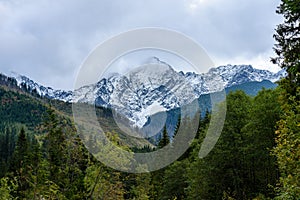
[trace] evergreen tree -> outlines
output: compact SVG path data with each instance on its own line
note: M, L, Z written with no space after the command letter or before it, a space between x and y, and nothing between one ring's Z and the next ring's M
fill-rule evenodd
M246 163L247 163L244 150L247 144L242 129L249 120L249 111L251 104L250 98L242 91L238 91L234 93L230 93L227 97L227 110L225 124L221 135L216 145L209 155L202 159L197 159L191 166L189 170L189 178L188 199L193 199L197 198L202 199L222 199L223 195L226 194L237 199L246 199L249 186L247 174Z
M19 135L17 141L16 146L10 165L10 171L14 172L13 173L13 176L17 178L18 184L18 191L17 196L20 197L25 197L25 193L26 191L29 187L29 181L28 183L29 175L29 170L28 168L30 163L29 158L29 143L23 127L22 127Z
M173 139L175 138L179 130L181 122L181 113L179 113L176 125L174 130Z
M282 0L281 3L276 12L284 16L285 21L277 26L276 33L274 37L277 42L275 45L274 49L278 57L272 59L273 62L278 64L281 67L287 70L288 74L288 78L285 81L289 84L285 84L285 88L291 95L296 95L297 89L300 85L300 40L300 0ZM300 100L300 98L298 95L297 100Z
M1 127L0 134L0 166L1 170L0 173L0 177L3 177L6 173L9 167L9 163L12 157L12 155L15 149L15 138L17 130L17 129L14 125L10 124L1 124L0 127Z
M250 118L248 124L241 130L244 132L247 144L244 150L246 157L246 167L248 172L247 176L249 177L249 194L252 197L258 196L260 194L270 198L274 197L274 190L269 186L275 186L278 179L278 170L275 157L270 154L270 150L275 146L275 137L274 133L276 129L276 124L279 119L281 112L280 106L278 102L279 90L266 90L264 89L258 93L258 94L253 100L253 104L250 113Z
M0 179L0 200L8 200L17 199L16 197L15 199L12 195L13 192L16 191L18 186L17 185L15 182L16 181L11 181L6 177Z
M300 15L300 0L282 0L280 5L278 8L277 13L284 16L284 22L278 25L274 36L277 42L274 49L278 57L273 59L273 62L279 64L279 66L287 70L289 76L280 82L280 86L282 89L280 97L280 101L283 112L278 123L278 129L276 132L276 146L273 152L277 159L280 172L280 184L277 189L278 193L278 199L298 199L300 195L300 175L299 177L300 166L299 162L300 152L299 148L300 144L300 94Z
M209 184L212 180L212 171L213 171L208 165L206 158L202 159L199 159L198 154L199 156L199 151L204 138L205 137L208 126L202 122L204 121L202 120L199 122L203 124L203 126L199 126L197 134L198 136L193 142L191 145L192 151L191 155L188 159L189 161L186 174L187 178L186 177L187 186L185 189L185 193L187 197L187 199L206 199L210 198L210 193L212 193L212 188L210 188L210 184Z
M162 148L169 144L170 143L169 134L168 136L166 125L163 127L162 137L158 144L158 148Z
M300 102L295 100L293 97L289 97L289 102L287 99L289 95L285 95L286 90L281 93L281 106L283 109L283 113L278 123L278 128L276 132L276 146L273 151L273 152L277 159L280 172L280 178L279 187L277 187L278 199L298 199L300 195L300 166L299 162L300 154L300 115ZM300 92L300 87L298 87L298 92Z
M153 186L150 192L151 196L151 199L161 199L162 193L163 175L164 177L165 168L163 168L151 173L151 185ZM159 142L158 143L157 148L160 149L164 148L166 146L170 143L170 140L167 131L166 124L163 128L163 130L161 138ZM164 160L163 156L161 159Z
M143 173L141 174L135 174L134 179L135 179L135 183L131 185L131 189L130 192L132 195L133 196L129 199L138 200L146 200L150 199L150 190L152 189L151 180L151 174L149 173Z
M94 163L96 164L92 164L87 168L86 173L84 180L85 187L87 191L87 198L90 199L109 199L113 200L118 199L123 199L124 193L125 193L123 189L123 184L120 179L120 172L113 171L112 169L109 169L100 163Z
M46 133L43 141L45 157L48 161L44 164L48 164L49 175L47 179L47 182L53 189L59 195L61 195L68 199L72 198L77 199L82 199L84 196L84 183L83 181L85 174L84 174L87 167L87 157L88 159L87 151L83 147L83 145L79 139L79 138L74 135L75 132L74 127L70 120L60 117L56 114L54 110L50 109L48 112L48 116L46 121L44 125Z
M164 176L163 179L161 199L169 200L170 199L179 199L177 200L185 199L185 188L187 188L186 171L187 168L189 163L187 159L179 161L176 161L166 168L164 172Z

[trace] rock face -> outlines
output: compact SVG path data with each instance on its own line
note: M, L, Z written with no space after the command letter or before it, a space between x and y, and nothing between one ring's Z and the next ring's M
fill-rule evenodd
M208 73L202 74L197 74L193 72L184 73L175 71L170 65L154 57L149 64L143 66L133 70L124 75L115 74L108 78L104 78L94 84L84 86L74 91L70 91L56 90L49 87L45 87L35 82L24 76L14 74L18 86L26 89L27 91L34 92L43 97L69 102L82 102L94 104L101 106L113 108L128 118L132 125L142 127L147 123L148 117L156 113L176 108L189 103L204 94L218 91L219 87L216 85L216 81L225 88L227 88L249 82L268 80L274 82L285 76L286 72L282 70L276 73L265 70L256 69L249 65L228 65L210 69Z

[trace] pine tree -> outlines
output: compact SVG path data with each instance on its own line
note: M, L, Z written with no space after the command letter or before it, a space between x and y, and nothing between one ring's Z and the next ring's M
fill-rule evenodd
M1 126L0 135L0 166L1 170L0 173L0 177L3 177L6 173L9 167L9 163L12 157L12 155L15 149L15 143L16 143L15 139L16 131L17 133L16 127L10 124L2 124L4 125L0 125Z
M176 161L169 166L165 169L164 174L163 180L161 198L159 198L163 200L174 199L179 199L177 200L185 199L185 188L187 188L187 183L186 170L189 164L188 159L177 161Z
M162 148L169 144L170 143L169 134L168 136L166 125L163 127L162 137L158 144L158 148Z
M123 187L123 183L120 180L120 172L114 171L113 170L106 167L100 163L95 163L93 164L87 168L86 173L84 180L85 187L87 191L88 195L87 194L87 199L109 199L107 200L123 199L124 193Z
M44 124L46 133L43 143L44 145L45 156L47 160L46 164L48 164L49 176L47 181L49 185L53 187L54 190L58 189L57 193L63 196L68 199L71 198L75 198L80 199L84 198L84 181L85 171L87 167L87 160L88 156L87 152L79 138L75 134L74 126L69 119L62 117L57 115L54 110L50 109L48 112L48 117Z
M18 191L17 196L21 197L25 197L25 193L26 191L29 187L29 181L28 183L29 175L29 171L28 167L30 163L29 162L29 143L26 136L24 128L22 127L19 135L17 141L15 150L13 154L12 160L10 164L10 171L12 171L14 176L17 178L18 184Z
M244 150L246 157L246 168L248 172L247 176L249 177L249 193L252 197L256 197L260 194L270 198L274 197L274 192L270 185L275 186L279 175L275 157L270 154L270 150L275 146L275 137L274 133L276 129L276 124L280 117L281 111L278 101L279 90L266 90L264 89L258 93L258 94L253 100L253 104L250 110L250 118L248 123L242 130L245 136L246 142L247 144Z
M278 193L278 199L298 199L300 195L300 177L299 173L300 169L299 161L300 153L300 123L299 125L300 117L300 40L300 0L282 0L281 3L276 12L284 16L284 22L278 25L274 37L277 42L274 49L278 57L271 60L275 63L279 64L279 66L287 70L289 76L280 82L280 86L282 89L280 97L280 101L283 112L280 120L278 123L278 129L276 132L276 146L273 152L277 159L280 172L280 185L277 189Z
M287 83L284 88L291 94L294 95L298 92L296 88L300 86L300 42L300 0L282 0L282 1L276 12L284 16L285 21L277 26L276 33L274 37L277 42L274 47L275 53L279 56L272 59L273 63L277 63L281 67L287 70L288 74L288 78L286 79ZM299 100L300 96L296 99Z
M146 200L150 199L150 190L151 190L153 186L150 184L151 180L151 174L149 173L143 173L141 174L135 174L134 177L134 184L131 184L131 188L130 192L132 195L131 199L136 200Z
M213 150L205 157L201 159L196 159L189 168L188 179L189 185L187 191L188 195L188 199L222 199L224 193L237 199L247 199L247 195L249 186L246 168L246 157L245 148L247 144L245 136L242 130L249 120L249 111L251 104L251 100L243 91L238 91L234 93L230 93L227 97L227 110L225 124L221 135ZM201 131L205 132L205 129Z
M175 138L179 130L181 123L181 113L179 113L176 125L174 130L173 139Z

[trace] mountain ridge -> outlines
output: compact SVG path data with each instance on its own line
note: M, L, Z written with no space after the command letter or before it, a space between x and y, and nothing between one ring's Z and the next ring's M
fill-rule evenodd
M127 74L123 75L116 74L109 77L101 79L97 83L85 86L73 91L56 90L50 87L46 87L37 83L25 76L13 74L18 86L46 98L59 100L70 103L75 102L94 104L98 106L109 107L113 108L127 117L135 126L142 127L147 121L149 116L156 112L165 111L176 108L189 103L192 100L198 98L202 95L216 92L220 88L216 82L217 81L225 88L227 88L249 82L269 80L274 83L287 74L284 70L274 73L267 70L256 69L249 65L229 65L212 68L206 73L198 74L194 72L177 72L168 64L158 58L154 57L148 65L137 68Z

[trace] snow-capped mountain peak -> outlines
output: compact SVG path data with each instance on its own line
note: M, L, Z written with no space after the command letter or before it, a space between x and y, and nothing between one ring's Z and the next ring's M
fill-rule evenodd
M54 90L54 89L50 87L46 87L42 85L35 82L29 78L25 76L19 74L15 72L11 72L10 75L11 77L15 78L19 87L28 91L31 93L35 93L42 97L44 97L52 99L56 99L67 102L71 102L72 101L72 97L73 95L71 91L58 90Z
M132 125L142 127L147 121L149 116L161 111L169 110L187 104L201 95L213 92L220 90L220 85L215 83L218 82L225 88L249 82L267 80L274 82L287 75L284 69L274 74L267 70L256 69L249 65L229 65L212 68L206 74L198 74L194 72L177 72L167 63L156 57L152 57L143 65L123 75L118 74L114 74L100 80L96 83L82 87L72 92L71 91L55 90L49 87L45 87L24 76L14 73L11 75L17 80L18 86L26 89L27 91L36 93L43 97L60 100L67 102L84 102L113 108L128 118Z

